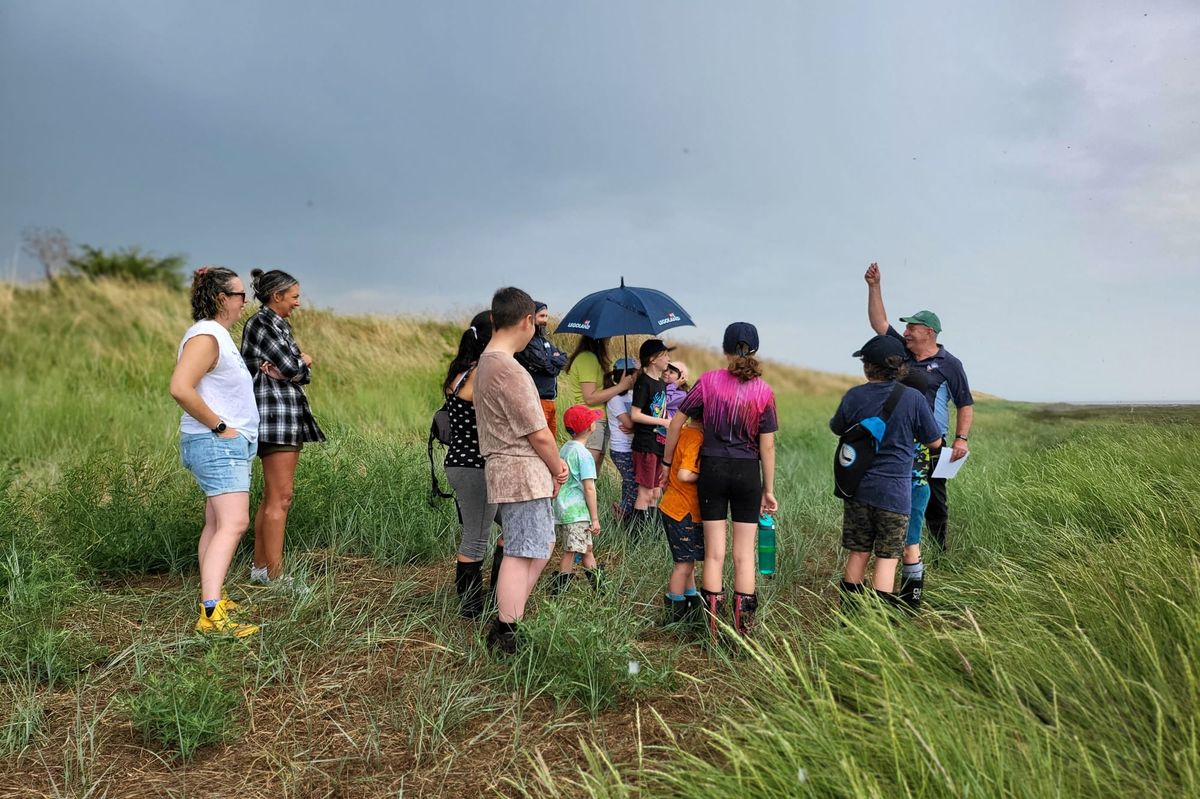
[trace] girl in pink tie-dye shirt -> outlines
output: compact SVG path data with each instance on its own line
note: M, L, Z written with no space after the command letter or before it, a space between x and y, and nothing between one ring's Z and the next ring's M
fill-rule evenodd
M778 504L774 496L775 434L779 424L773 390L761 377L761 367L755 357L760 343L755 325L737 321L726 329L723 344L729 367L704 373L685 398L671 424L664 454L664 464L670 464L679 431L688 417L703 420L704 440L701 450L701 471L698 485L705 540L705 561L702 593L714 636L724 598L722 578L726 546L727 518L732 518L734 570L733 625L741 635L748 634L757 605L755 589L755 539L760 514L777 512Z

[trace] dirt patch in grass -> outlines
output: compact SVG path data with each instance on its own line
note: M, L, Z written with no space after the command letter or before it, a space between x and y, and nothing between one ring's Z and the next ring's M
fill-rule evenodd
M667 744L702 747L701 728L716 721L738 698L729 691L724 661L699 644L683 645L679 634L651 625L635 641L647 657L673 661L676 677L659 695L625 699L593 718L580 709L545 696L526 698L506 687L505 664L486 655L478 636L480 625L457 618L448 569L443 564L390 568L368 560L318 551L304 554L315 593L308 606L234 583L231 592L248 616L264 624L263 634L231 646L231 668L239 668L243 701L235 739L202 747L189 762L150 747L122 710L118 696L138 688L139 670L153 670L172 657L192 657L208 644L190 631L196 612L194 575L158 575L106 582L73 622L110 652L74 685L42 693L45 735L0 769L0 795L189 796L276 796L319 797L516 795L512 783L532 785L534 766L557 776L572 774L582 765L581 740L593 743L614 763L637 764L650 748ZM784 601L804 605L800 614L815 621L827 613L829 598L810 590L795 590Z

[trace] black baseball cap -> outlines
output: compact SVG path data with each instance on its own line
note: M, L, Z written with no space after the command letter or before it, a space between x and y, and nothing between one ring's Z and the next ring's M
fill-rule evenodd
M667 347L663 341L659 339L650 339L642 343L639 352L639 358L643 366L652 358L661 352L665 351L670 352L676 348Z
M747 354L756 353L759 347L759 337L757 329L753 324L746 322L734 322L726 328L723 340L723 351L727 354L737 354L739 344L745 344L748 348Z
M889 366L887 359L892 356L897 356L903 359L906 351L903 341L892 336L886 335L876 335L865 343L862 348L852 354L852 357L861 358L864 362L880 366Z

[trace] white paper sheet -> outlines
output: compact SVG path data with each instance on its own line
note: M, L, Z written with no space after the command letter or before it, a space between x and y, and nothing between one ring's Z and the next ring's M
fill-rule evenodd
M966 461L969 456L969 451L959 460L951 462L950 459L953 453L952 447L943 447L940 452L939 458L931 476L937 478L951 479L955 477L962 466Z

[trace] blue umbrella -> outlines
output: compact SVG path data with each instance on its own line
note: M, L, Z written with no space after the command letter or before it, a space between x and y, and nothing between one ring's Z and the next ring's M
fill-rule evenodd
M607 338L619 335L657 334L681 326L694 326L694 322L678 303L665 293L653 289L637 287L626 287L622 278L620 287L596 292L587 296L574 305L563 317L556 329L557 333L572 333L597 338Z

